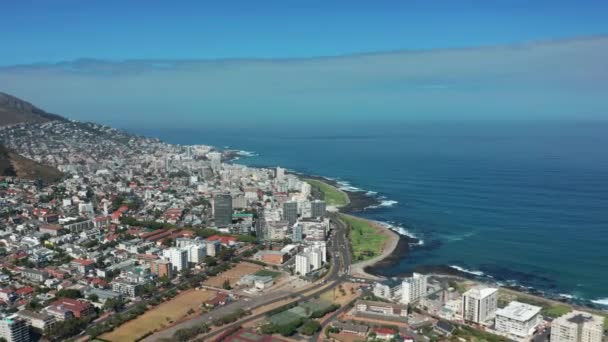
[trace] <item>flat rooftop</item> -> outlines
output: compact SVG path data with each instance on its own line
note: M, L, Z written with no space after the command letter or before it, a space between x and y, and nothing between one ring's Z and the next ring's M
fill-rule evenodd
M525 322L531 319L540 313L541 307L531 305L524 303L513 301L508 304L505 308L496 310L496 315L508 318L514 320L521 321Z

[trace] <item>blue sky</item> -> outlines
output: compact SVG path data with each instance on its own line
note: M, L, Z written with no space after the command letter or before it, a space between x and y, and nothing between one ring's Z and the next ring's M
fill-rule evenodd
M603 34L608 33L608 1L515 0L383 1L329 1L325 0L295 1L179 1L139 0L124 1L110 0L21 0L3 2L0 14L0 37L4 52L0 54L0 65L7 65L62 61L83 58L114 59L197 59L261 57L266 58L305 57L392 50L470 47Z

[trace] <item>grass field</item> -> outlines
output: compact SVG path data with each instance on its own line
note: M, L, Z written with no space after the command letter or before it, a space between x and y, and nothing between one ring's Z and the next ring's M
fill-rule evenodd
M127 322L111 332L101 335L100 339L113 342L122 342L133 341L143 336L150 331L159 330L172 324L172 322L176 322L188 315L188 311L193 310L198 313L203 302L213 297L216 293L215 291L197 290L190 290L180 294L172 299L159 305L133 320Z
M255 273L256 276L271 276L272 278L276 278L280 276L282 274L279 272L271 271L263 269L256 272Z
M362 219L355 218L351 216L341 215L341 219L348 224L351 228L349 235L349 239L352 247L354 261L362 261L370 259L381 254L383 246L388 238L386 235L381 232L381 228L374 226L372 223Z
M312 186L312 187L317 189L324 194L324 199L328 205L340 207L348 205L350 201L347 194L339 189L333 186L321 181L312 179L306 179L304 180Z
M263 266L255 264L245 262L241 262L233 268L214 277L208 279L203 283L206 285L218 288L222 288L223 285L226 279L229 280L231 286L233 286L245 275L255 273L262 270Z

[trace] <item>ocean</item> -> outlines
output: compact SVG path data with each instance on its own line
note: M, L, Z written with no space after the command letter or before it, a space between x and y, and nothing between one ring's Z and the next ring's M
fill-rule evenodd
M205 144L247 151L237 162L254 166L280 166L300 172L334 178L350 190L364 191L380 198L382 205L357 214L364 217L388 223L401 232L417 236L422 242L398 263L383 270L383 275L394 276L410 272L417 267L444 265L506 284L517 284L559 296L608 305L608 122L550 122L533 122L344 123L339 125L312 124L293 127L277 125L268 127L135 128L124 127L135 133L158 137L170 143L185 144Z

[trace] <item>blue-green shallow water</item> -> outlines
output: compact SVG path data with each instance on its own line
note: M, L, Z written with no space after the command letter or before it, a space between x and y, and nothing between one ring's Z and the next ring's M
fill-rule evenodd
M208 144L256 152L258 156L240 159L244 164L268 166L280 165L297 171L345 180L357 188L374 191L397 204L366 211L362 216L399 225L424 241L397 265L384 271L388 276L410 271L415 265L450 265L485 274L501 281L512 281L556 294L565 294L588 300L608 300L608 123L545 122L525 123L491 123L359 124L331 126L247 128L129 129L137 133L155 136L172 143L187 144Z

